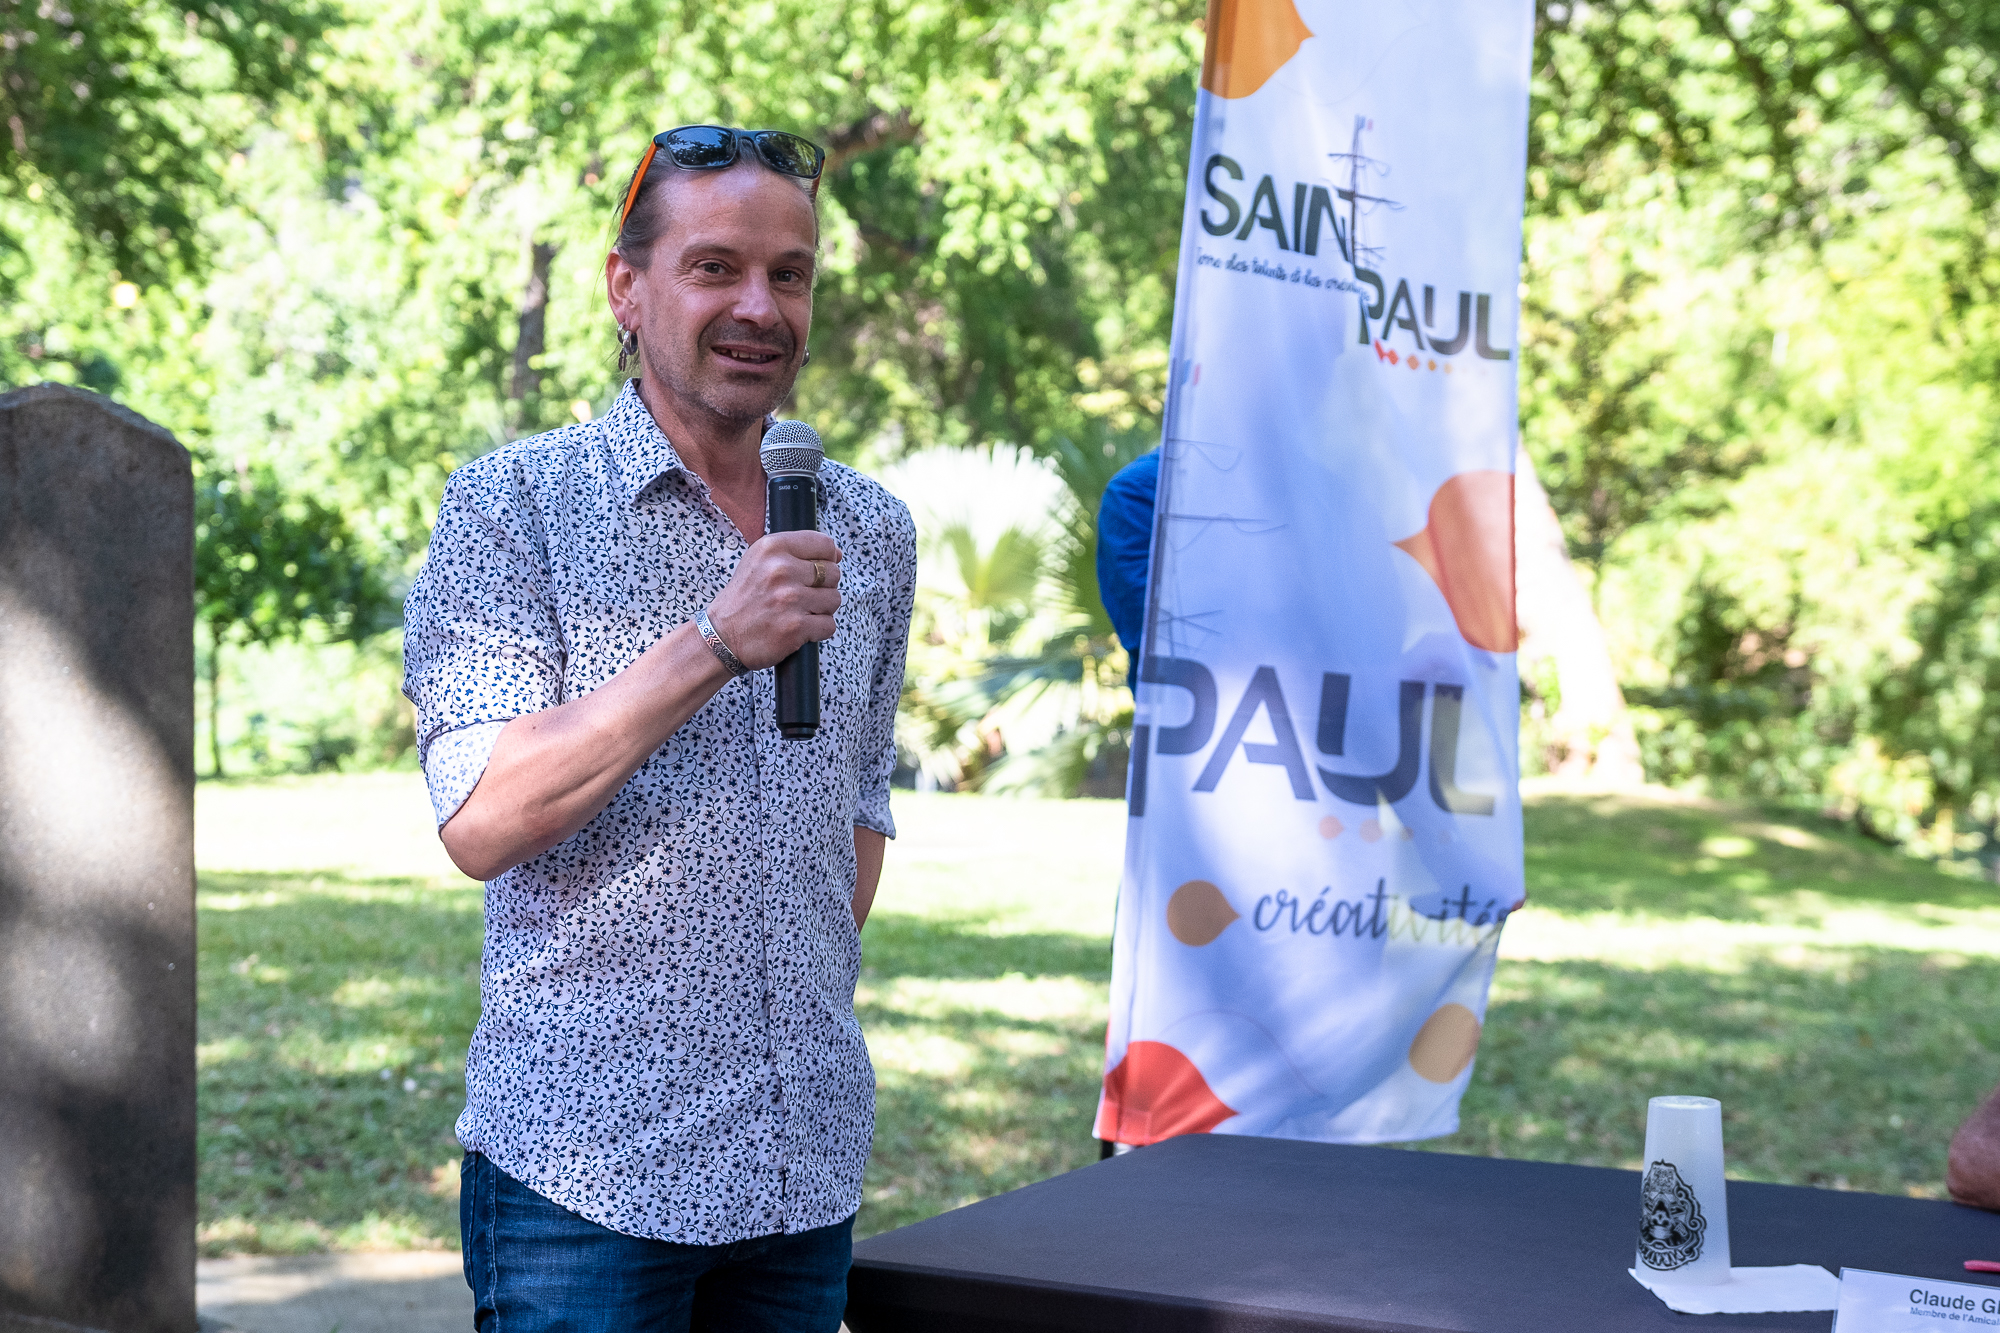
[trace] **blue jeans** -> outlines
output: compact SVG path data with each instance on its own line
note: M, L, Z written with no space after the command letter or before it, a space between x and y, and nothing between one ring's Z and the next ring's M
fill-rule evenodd
M470 1152L461 1167L461 1227L466 1278L474 1294L477 1333L686 1333L690 1330L725 1330L729 1333L836 1333L844 1311L853 1219L797 1234L778 1234L719 1245L698 1245L632 1237L595 1224L536 1193L498 1168L480 1153Z

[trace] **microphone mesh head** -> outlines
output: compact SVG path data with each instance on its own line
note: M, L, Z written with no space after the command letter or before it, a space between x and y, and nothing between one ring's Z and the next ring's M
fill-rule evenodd
M760 447L760 459L766 475L817 475L824 458L824 450L817 432L804 422L793 420L778 421L766 432Z

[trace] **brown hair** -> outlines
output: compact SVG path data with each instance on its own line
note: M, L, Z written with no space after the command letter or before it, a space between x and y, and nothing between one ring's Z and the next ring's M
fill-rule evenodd
M663 152L655 158L625 220L614 241L612 249L634 268L642 271L649 267L653 246L668 231L669 217L666 198L668 181L681 171ZM817 194L811 182L773 172L782 179L795 180L807 194L812 207L816 247L819 233ZM732 164L732 168L747 161L762 170L771 171L754 153L748 153ZM629 176L626 188L617 195L621 201L631 193L631 180ZM637 175L640 166L634 165L633 176Z
M613 249L633 267L642 270L649 266L653 245L667 231L668 219L665 196L665 184L668 172L664 170L649 170L638 195L614 241ZM621 201L630 194L632 181L628 178L627 187L617 195ZM658 164L676 171L670 160ZM635 178L640 168L636 164L632 172Z

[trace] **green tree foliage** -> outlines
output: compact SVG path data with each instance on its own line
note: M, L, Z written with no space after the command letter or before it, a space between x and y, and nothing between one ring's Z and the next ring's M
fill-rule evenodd
M445 473L505 440L601 411L616 388L611 322L603 307L601 267L615 204L646 137L665 125L697 121L787 125L832 150L822 201L825 255L811 365L791 409L816 421L838 456L886 460L923 447L1021 443L1040 450L1158 421L1184 169L1200 46L1199 1L932 4L787 0L739 11L686 0L619 6L474 0L394 0L337 12L317 44L296 38L313 71L309 96L263 101L254 124L233 118L247 93L202 123L213 205L188 209L207 268L119 264L128 292L56 218L27 218L22 296L0 318L0 374L88 381L214 449L218 458L268 468L285 488L326 497L395 582L419 561Z
M1995 496L1993 402L1995 169L2000 153L1991 88L2000 48L2000 18L1965 0L1919 6L1887 0L1622 0L1601 6L1539 2L1531 137L1523 429L1579 558L1587 562L1629 688L1644 705L1642 737L1654 775L1844 807L1880 834L1965 852L1967 815L1990 828L2000 781L1986 760L2000 703L1983 685L1999 647L1986 624L1986 576L1975 538Z
M1006 528L985 551L981 551L970 525L961 522L949 524L934 536L937 545L950 551L959 578L964 586L963 605L975 621L971 632L986 644L1007 643L1033 613L1043 562L1042 544L1036 536L1013 526Z
M1155 444L1156 432L1143 427L1114 432L1097 431L1083 441L1060 437L1049 452L1049 462L1065 488L1055 519L1042 596L1054 622L1033 656L995 662L985 678L986 690L1001 708L1019 701L1049 703L1061 713L1051 738L1036 749L1012 755L988 783L996 790L1035 791L1046 795L1123 795L1134 709L1128 683L1130 665L1103 604L1096 566L1098 538L1097 516L1104 492L1116 472Z
M1070 495L1041 537L1039 593L978 670L944 671L976 720L1003 702L1063 698L1063 737L1116 737L1121 694L1094 683L1116 656L1095 595L1093 515L1108 470L1157 438L1202 11L1199 0L780 0L739 8L682 0L389 0L371 7L209 1L173 6L0 4L0 380L70 379L115 393L273 495L318 497L386 587L415 568L446 472L509 439L601 411L618 384L600 271L616 200L651 131L706 120L796 128L830 147L813 360L790 409L815 421L839 457L880 464L931 447L1025 446L1057 468ZM1522 355L1524 436L1592 584L1657 776L1834 804L1888 835L1958 849L2000 794L1989 756L2000 719L1987 528L2000 511L1996 219L2000 204L2000 12L1974 0L1537 0Z
M1036 602L1039 614L1027 623L1033 639L1018 633L1010 650L981 655L978 671L951 698L976 720L971 733L994 727L1007 739L1007 751L970 773L983 790L1115 796L1123 793L1133 714L1126 653L1118 643L1100 594L1096 571L1098 507L1112 475L1155 443L1153 431L1136 428L1110 434L1099 432L1087 443L1059 437L1049 451L1048 462L1064 489L1051 520Z
M210 433L225 455L269 456L293 480L309 475L406 565L420 556L443 472L504 440L600 410L615 387L612 325L603 305L601 267L615 205L646 137L667 124L710 120L791 126L827 143L832 153L823 198L825 257L813 351L794 409L818 422L837 455L1000 442L1050 449L1058 439L1158 420L1199 41L1198 1L935 4L786 0L741 11L685 0L609 8L567 0L529 6L489 0L392 0L328 31L313 61L313 97L274 103L258 125L213 130L221 206L197 219L217 276L145 293L137 315L110 307L105 281L32 284L9 320L29 362L12 374L96 375L140 409L187 433Z
M1696 350L1659 337L1673 294L1662 289L1659 245L1629 219L1600 214L1537 227L1528 252L1533 274L1522 308L1523 432L1536 446L1538 475L1566 524L1573 557L1600 572L1622 536L1642 524L1705 518L1724 505L1723 487L1757 461L1762 445L1760 419L1766 369L1740 327L1727 330L1736 346ZM1686 373L1701 357L1703 381L1724 388L1721 397L1689 392Z
M268 3L263 0L187 0L171 4L132 0L18 0L0 13L0 198L31 204L64 226L91 252L133 281L160 281L200 264L202 235L196 220L221 199L220 164L258 109L272 105L307 73L307 55L328 24L318 5ZM0 256L20 257L23 239L12 218L0 218ZM18 270L0 262L0 295Z
M287 494L270 468L229 469L208 458L197 460L195 567L196 619L207 631L212 772L221 777L224 765L220 723L222 662L225 647L268 644L301 638L314 624L330 639L357 639L376 629L393 605L371 560L354 538L341 511L307 494Z

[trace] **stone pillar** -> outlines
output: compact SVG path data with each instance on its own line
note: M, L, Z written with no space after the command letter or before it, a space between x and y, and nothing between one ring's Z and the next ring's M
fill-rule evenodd
M0 395L0 1330L77 1328L115 1333L192 1333L195 1327L195 934L192 835L193 747L193 494L189 456L169 433L97 394L44 384Z

